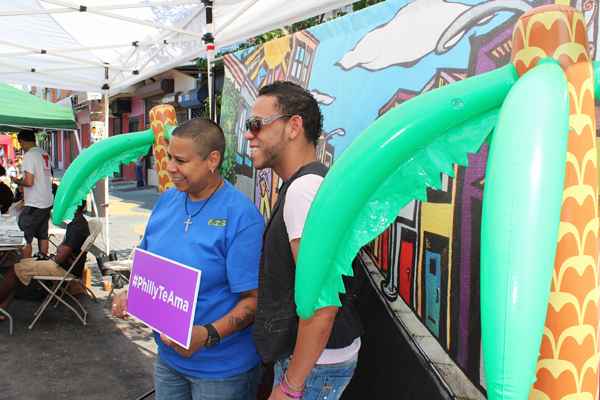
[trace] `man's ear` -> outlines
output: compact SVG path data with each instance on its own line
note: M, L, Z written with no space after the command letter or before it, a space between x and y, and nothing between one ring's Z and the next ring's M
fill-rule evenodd
M302 117L299 115L294 115L289 118L288 123L288 138L291 140L297 140L298 136L303 134L304 130Z

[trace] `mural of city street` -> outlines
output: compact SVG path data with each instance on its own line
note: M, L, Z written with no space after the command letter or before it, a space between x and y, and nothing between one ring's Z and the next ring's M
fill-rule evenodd
M389 0L358 12L310 29L228 55L224 59L226 70L221 122L230 143L229 150L233 153L238 186L246 192L267 220L275 203L281 179L271 171L257 171L253 169L248 143L244 137L244 123L261 87L277 80L291 80L310 90L320 104L324 117L324 127L317 149L318 158L329 167L358 136L383 113L421 93L500 67L510 61L512 31L519 16L534 7L555 2L550 0L465 0L461 1L433 0ZM482 202L488 146L484 144L477 153L469 155L467 167L454 166L454 178L442 175L442 190L428 189L427 202L413 201L400 210L394 224L365 248L384 280L377 289L388 302L403 301L410 307L459 367L475 385L484 391L486 382L481 371L481 337L479 299L480 237ZM590 52L595 57L598 40L598 2L590 0L559 1L581 10L587 23Z

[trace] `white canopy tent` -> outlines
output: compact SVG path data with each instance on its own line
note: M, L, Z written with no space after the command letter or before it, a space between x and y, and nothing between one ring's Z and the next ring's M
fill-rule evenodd
M80 91L103 92L105 97L105 126L108 126L108 95L120 93L136 83L201 56L207 56L209 68L209 81L210 111L213 116L213 82L210 67L214 51L243 41L268 31L353 3L353 0L82 0L78 3L66 0L13 0L0 2L0 24L2 31L0 38L0 82L15 83ZM109 238L108 212L106 208L105 231L106 253L110 251ZM104 180L105 205L108 205L108 182Z
M0 81L75 90L99 92L107 82L109 94L115 94L137 82L206 54L206 47L202 39L209 31L215 39L216 49L223 48L276 28L352 3L348 0L220 0L211 1L193 0L82 0L78 3L62 0L12 0L0 2L0 25L2 29L0 40ZM213 26L207 25L207 10L212 6Z

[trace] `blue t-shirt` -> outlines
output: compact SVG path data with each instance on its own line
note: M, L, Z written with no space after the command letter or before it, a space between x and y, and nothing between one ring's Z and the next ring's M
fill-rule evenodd
M166 192L160 197L151 214L140 248L162 256L202 271L194 321L194 325L202 325L220 319L238 303L241 292L257 289L262 236L264 225L263 219L249 199L230 184L226 182L209 200L187 201L188 214L195 215L187 233L184 224L188 216L184 207L186 193L173 189ZM255 367L260 361L251 334L250 327L222 338L219 344L210 348L204 348L187 358L182 357L172 349L164 345L155 331L159 357L169 365L186 376L204 378L227 378L247 371Z

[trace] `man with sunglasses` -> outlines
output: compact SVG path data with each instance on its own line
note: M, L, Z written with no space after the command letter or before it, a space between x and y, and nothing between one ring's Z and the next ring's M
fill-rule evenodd
M252 117L246 121L246 137L249 141L253 163L256 169L272 168L284 181L264 234L262 259L260 268L258 302L254 328L254 338L259 352L265 362L275 362L275 375L274 386L269 400L290 399L315 400L325 398L332 400L338 399L351 379L356 366L362 329L349 295L342 299L342 307L325 307L318 310L311 319L299 320L295 310L294 295L296 259L307 213L328 168L316 159L316 145L322 130L322 116L316 101L308 91L290 82L276 82L262 88L252 110Z

